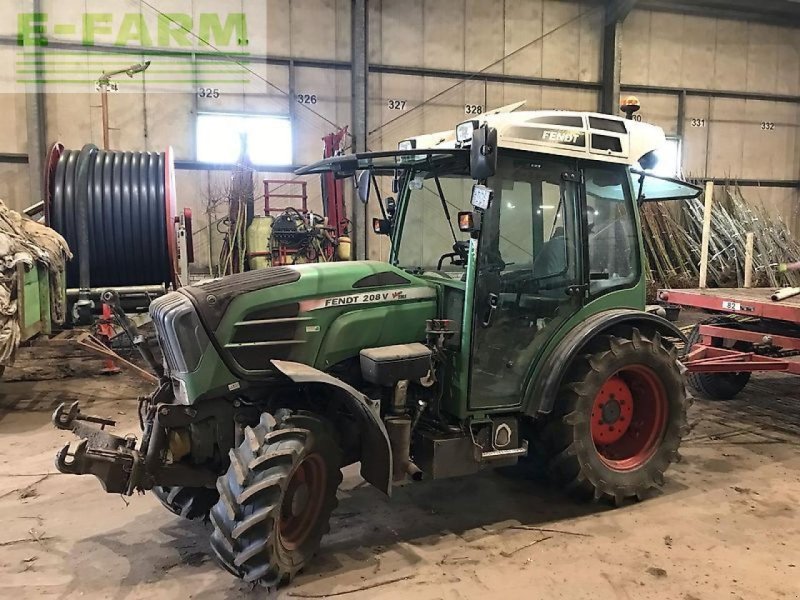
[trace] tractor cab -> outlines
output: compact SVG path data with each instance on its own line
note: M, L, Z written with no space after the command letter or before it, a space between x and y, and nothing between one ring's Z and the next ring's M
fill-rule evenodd
M397 152L368 153L330 159L301 170L300 174L334 171L339 177L354 176L361 201L377 200L384 218L373 219L373 232L391 238L390 263L426 280L441 290L440 318L453 323L457 332L447 344L458 350L442 407L460 419L478 411L525 409L530 383L541 368L539 358L579 321L605 307L644 310L646 289L638 205L645 201L691 198L698 194L698 187L650 173L666 140L660 127L601 114L556 111L514 112L518 104L457 125L453 131L415 137L400 142ZM380 178L389 178L398 200L382 198Z

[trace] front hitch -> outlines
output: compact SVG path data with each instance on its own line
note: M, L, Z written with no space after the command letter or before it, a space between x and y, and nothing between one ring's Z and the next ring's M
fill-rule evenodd
M69 442L56 454L55 467L63 474L91 474L99 479L106 492L131 495L136 488L142 472L142 461L140 453L135 448L137 440L135 436L120 437L106 432L104 427L117 425L114 420L82 414L78 402L74 402L68 408L62 403L53 414L52 420L55 428L71 431L81 439L71 453Z

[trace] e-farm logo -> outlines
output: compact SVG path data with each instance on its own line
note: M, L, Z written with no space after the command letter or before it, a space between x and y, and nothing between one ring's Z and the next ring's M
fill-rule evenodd
M17 15L17 41L19 52L16 68L17 83L95 84L104 73L125 70L129 63L147 60L152 64L146 74L148 83L170 86L177 84L191 84L195 86L217 85L227 83L248 83L247 72L235 60L247 55L248 37L247 14L239 12L224 13L210 12L196 14L155 12L147 18L142 12L72 12L58 16L39 12L22 12ZM121 77L111 84L111 89L119 90L118 82L124 85L128 78ZM224 60L226 55L234 60Z

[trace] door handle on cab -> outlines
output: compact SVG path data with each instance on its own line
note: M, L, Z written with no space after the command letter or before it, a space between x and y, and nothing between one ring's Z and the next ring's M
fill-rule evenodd
M566 295L572 297L581 296L585 296L589 290L589 286L585 284L576 284L568 286L565 290Z
M491 324L492 319L495 312L498 307L499 303L499 295L495 293L489 293L488 295L486 312L482 322L482 326L487 329Z

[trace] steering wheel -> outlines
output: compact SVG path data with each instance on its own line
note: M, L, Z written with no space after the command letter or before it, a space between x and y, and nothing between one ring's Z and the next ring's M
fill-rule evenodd
M464 266L467 262L469 250L469 241L456 241L453 245L453 252L443 254L440 258L437 265L437 270L441 272L443 263L446 258L450 258L451 260L450 264L457 266Z

